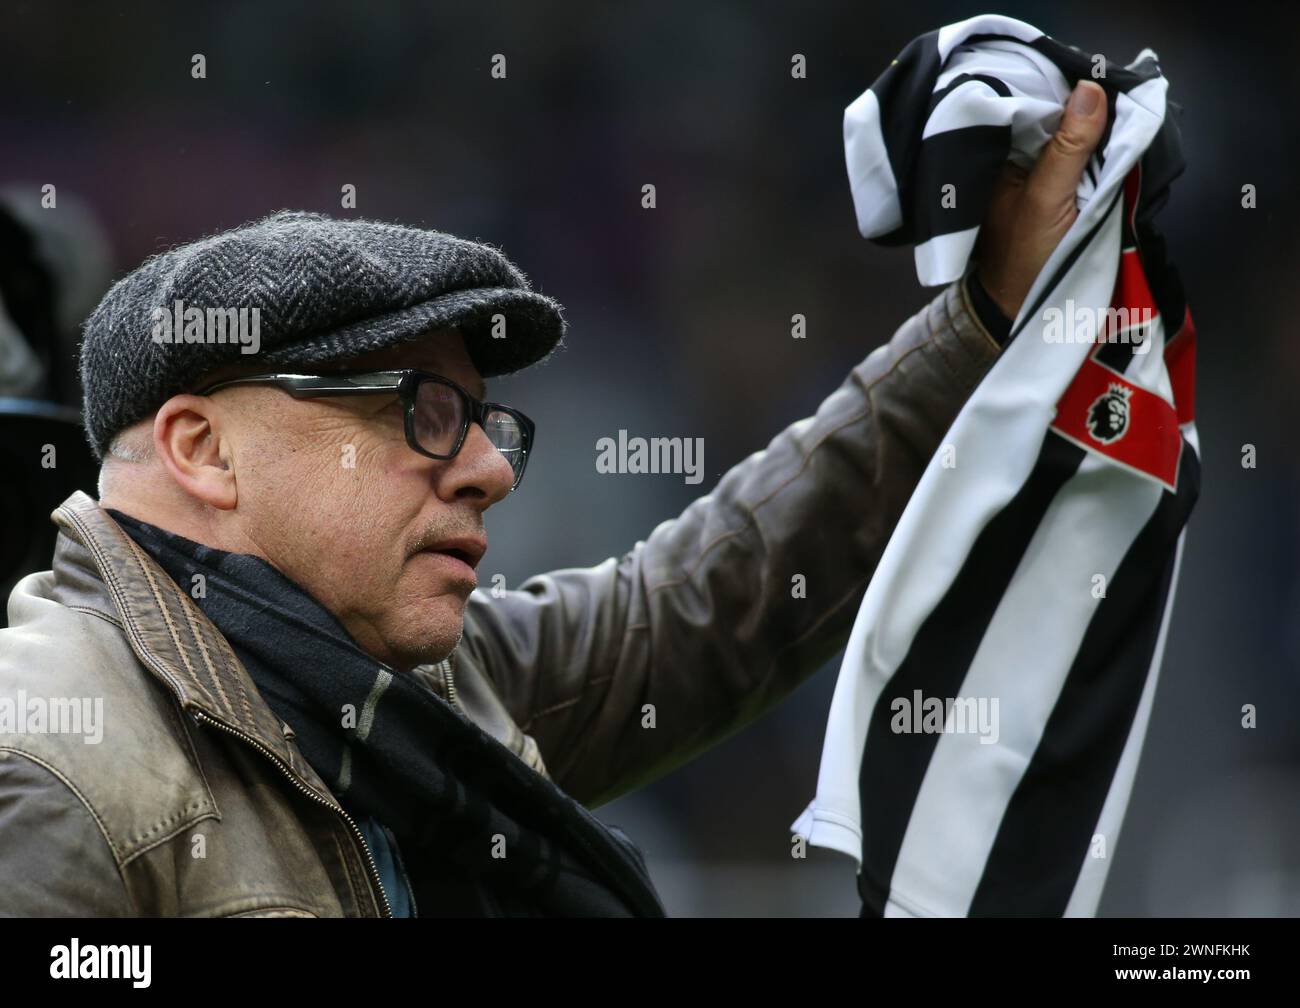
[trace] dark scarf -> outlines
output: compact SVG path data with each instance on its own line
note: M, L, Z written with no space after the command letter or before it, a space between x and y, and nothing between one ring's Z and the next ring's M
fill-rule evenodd
M300 587L260 558L212 549L112 510L108 511L188 594L196 573L205 576L205 592L194 600L228 641L271 709L292 728L303 755L350 812L376 818L395 833L422 916L662 916L664 912L638 852L550 782L411 676L394 671L363 653L335 617ZM356 712L344 725L345 711Z

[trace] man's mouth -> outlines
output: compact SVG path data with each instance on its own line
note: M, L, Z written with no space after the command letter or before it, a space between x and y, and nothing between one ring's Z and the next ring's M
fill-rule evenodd
M477 586L476 568L487 548L486 538L475 536L464 536L446 539L422 549L420 553L440 558L439 565L445 568L448 574Z

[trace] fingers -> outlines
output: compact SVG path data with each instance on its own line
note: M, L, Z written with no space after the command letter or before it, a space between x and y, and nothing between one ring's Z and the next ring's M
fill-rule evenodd
M1074 210L1076 191L1088 160L1100 140L1106 126L1107 106L1105 91L1093 81L1080 81L1072 93L1057 131L1044 147L1026 185L1036 205L1062 213Z

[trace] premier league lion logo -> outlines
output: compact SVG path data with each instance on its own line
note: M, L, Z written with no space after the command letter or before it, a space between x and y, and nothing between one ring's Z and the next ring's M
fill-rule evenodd
M1127 431L1129 420L1129 401L1132 390L1120 384L1111 384L1106 392L1097 398L1089 408L1086 424L1089 434L1101 444L1110 444L1120 439Z

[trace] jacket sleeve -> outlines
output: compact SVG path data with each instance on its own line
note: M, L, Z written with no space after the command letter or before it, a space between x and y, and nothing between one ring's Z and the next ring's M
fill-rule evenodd
M594 807L659 777L751 722L821 667L845 643L872 572L919 477L964 401L997 356L998 346L974 315L963 281L951 285L854 369L811 418L800 420L723 475L714 492L695 501L676 519L664 522L622 556L585 569L567 569L539 575L497 598L482 589L472 594L455 662L476 664L493 683L511 716L535 739L553 779L578 800Z
M132 916L136 915L114 856L90 809L61 777L41 763L13 749L0 749L0 917L89 917Z

